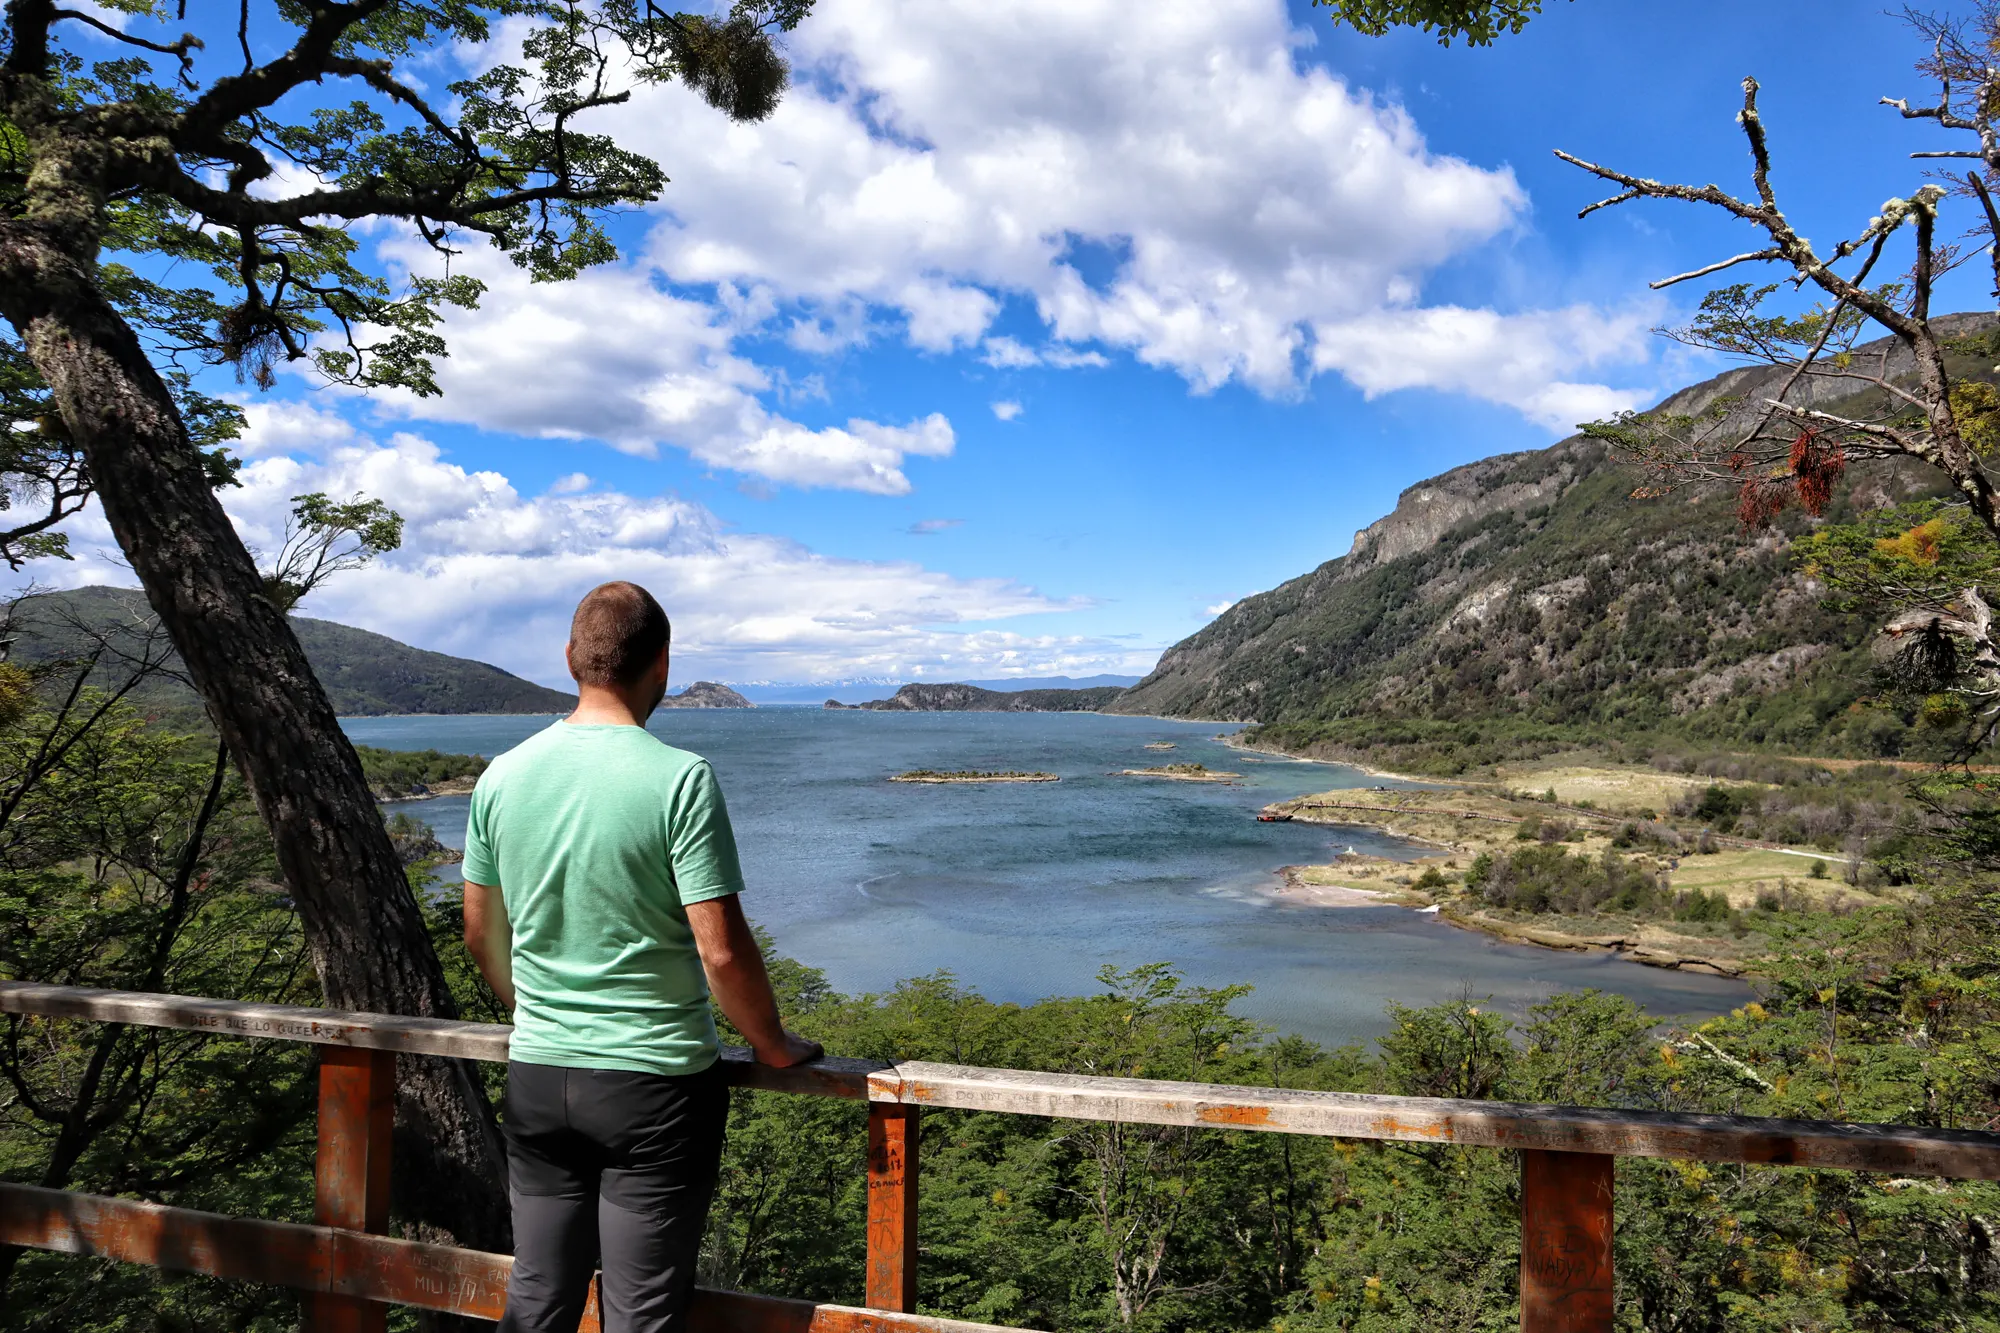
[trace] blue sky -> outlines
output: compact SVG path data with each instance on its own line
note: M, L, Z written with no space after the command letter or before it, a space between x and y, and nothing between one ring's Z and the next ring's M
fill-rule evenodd
M1411 483L1472 458L1550 444L1581 418L1637 404L1716 369L1647 332L1686 314L1704 285L1649 294L1646 282L1750 247L1745 227L1685 206L1644 204L1575 219L1603 191L1550 154L1554 147L1649 175L1747 188L1738 80L1759 77L1787 213L1826 245L1923 179L1905 154L1940 140L1875 103L1883 94L1922 98L1915 36L1871 3L1575 0L1488 49L1443 48L1417 33L1365 39L1282 0L1169 0L1138 10L1106 0L1030 0L1001 8L957 0L824 0L791 43L800 86L766 126L731 128L680 90L647 91L599 126L658 156L674 181L659 204L615 223L627 259L570 287L525 287L488 254L465 259L496 286L480 313L453 320L443 398L424 403L333 393L291 374L251 404L248 486L228 499L247 538L269 547L289 495L307 488L380 494L412 521L406 550L321 592L306 610L557 682L568 606L599 579L632 576L657 591L677 622L676 678L736 681L1137 673L1225 605L1335 557ZM78 528L84 558L44 582L125 581L91 517ZM385 227L370 236L390 267L429 260ZM1969 274L1950 305L1991 303ZM463 66L505 56L497 50L454 53Z

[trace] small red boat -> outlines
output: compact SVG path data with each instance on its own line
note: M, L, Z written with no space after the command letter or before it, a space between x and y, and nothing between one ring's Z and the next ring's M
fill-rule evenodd
M1257 816L1258 822L1292 822L1293 816L1289 814L1263 813Z

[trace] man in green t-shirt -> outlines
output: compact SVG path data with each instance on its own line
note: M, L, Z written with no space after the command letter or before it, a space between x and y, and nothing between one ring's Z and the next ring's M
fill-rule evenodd
M515 1017L504 1111L516 1250L501 1333L576 1333L593 1270L600 1268L604 1333L665 1333L683 1328L699 1244L716 1181L727 1105L710 995L749 1041L758 1062L783 1068L817 1058L821 1048L784 1030L758 945L738 901L743 885L734 838L718 784L706 760L656 740L643 725L666 693L670 626L656 599L635 584L614 581L590 592L576 610L566 657L580 692L576 712L495 759L473 793L464 856L466 941L483 973Z

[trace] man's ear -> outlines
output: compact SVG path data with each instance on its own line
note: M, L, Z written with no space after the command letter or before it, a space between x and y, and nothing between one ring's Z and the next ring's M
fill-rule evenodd
M579 679L574 666L574 642L566 642L565 649L565 658L566 668L574 681Z

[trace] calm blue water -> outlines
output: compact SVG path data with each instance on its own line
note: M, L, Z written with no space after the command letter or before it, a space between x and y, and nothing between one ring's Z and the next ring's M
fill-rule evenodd
M1079 714L886 713L765 708L661 712L652 731L713 761L729 802L750 886L744 905L789 955L821 968L841 991L883 990L900 979L947 969L994 1000L1021 1001L1092 991L1099 967L1169 961L1198 984L1254 983L1243 1013L1327 1043L1369 1039L1383 1032L1385 1003L1428 1004L1470 992L1515 1012L1563 987L1625 992L1660 1015L1720 1013L1750 996L1740 983L1637 966L1611 957L1506 946L1398 908L1321 908L1274 902L1263 892L1280 865L1328 860L1342 849L1410 857L1417 851L1361 828L1256 823L1255 810L1274 799L1379 781L1344 766L1257 759L1218 742L1219 725ZM431 716L346 719L354 740L381 747L495 755L554 720L540 717ZM1061 783L935 787L887 783L890 774L917 768L1053 770ZM1245 774L1241 787L1110 777L1111 770L1187 760ZM467 798L454 797L398 806L431 824L447 845L462 846ZM1143 749L1151 741L1174 741L1171 753Z

